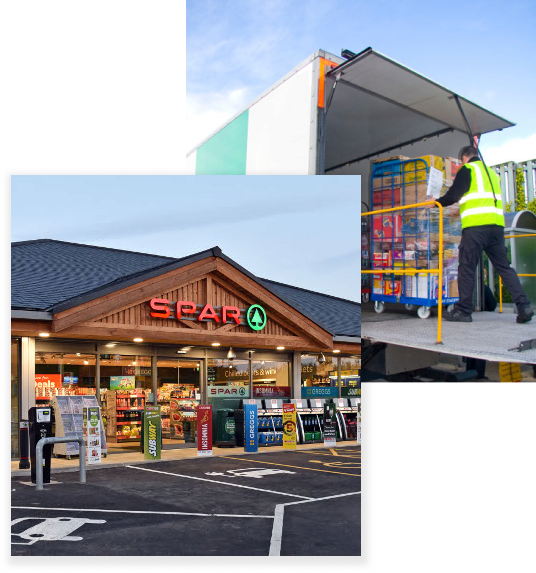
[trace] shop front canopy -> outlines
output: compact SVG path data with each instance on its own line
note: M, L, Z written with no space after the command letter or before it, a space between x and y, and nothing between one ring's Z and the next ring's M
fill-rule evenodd
M421 141L425 138L455 133L463 137L455 139L469 145L470 138L516 125L391 59L369 48L329 71L326 76L326 157L325 170L328 171Z

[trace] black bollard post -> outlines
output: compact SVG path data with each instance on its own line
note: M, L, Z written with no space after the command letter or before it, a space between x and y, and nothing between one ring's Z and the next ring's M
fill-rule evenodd
M19 436L20 450L20 454L19 469L30 469L29 452L29 420L20 420L20 432Z

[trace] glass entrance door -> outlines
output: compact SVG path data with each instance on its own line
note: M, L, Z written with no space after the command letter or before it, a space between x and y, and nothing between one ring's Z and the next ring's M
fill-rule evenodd
M200 376L202 363L200 360L193 360L169 358L162 357L157 359L157 396L158 404L161 408L163 443L164 447L169 444L195 444L197 435L197 408L201 398Z

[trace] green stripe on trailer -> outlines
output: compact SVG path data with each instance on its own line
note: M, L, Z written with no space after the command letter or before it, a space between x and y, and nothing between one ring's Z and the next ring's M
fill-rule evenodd
M246 169L247 145L249 111L247 110L217 133L197 149L196 158L196 175L246 175Z

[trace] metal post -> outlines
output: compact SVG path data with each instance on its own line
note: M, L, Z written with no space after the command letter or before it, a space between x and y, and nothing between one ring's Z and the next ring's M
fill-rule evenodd
M152 385L153 401L153 405L157 405L157 364L158 358L155 352L151 358L151 367ZM179 367L178 370L179 372Z
M340 356L337 356L337 378L338 394L338 398L341 398L342 376L341 378L341 362L342 360Z
M79 483L86 483L86 445L83 437L72 438L64 437L49 437L40 439L36 446L36 490L43 490L43 447L49 444L64 443L77 442L79 445L79 466L80 470L79 479Z
M97 344L97 351L95 365L95 380L96 396L99 407L102 407L101 399L100 376L100 348Z

